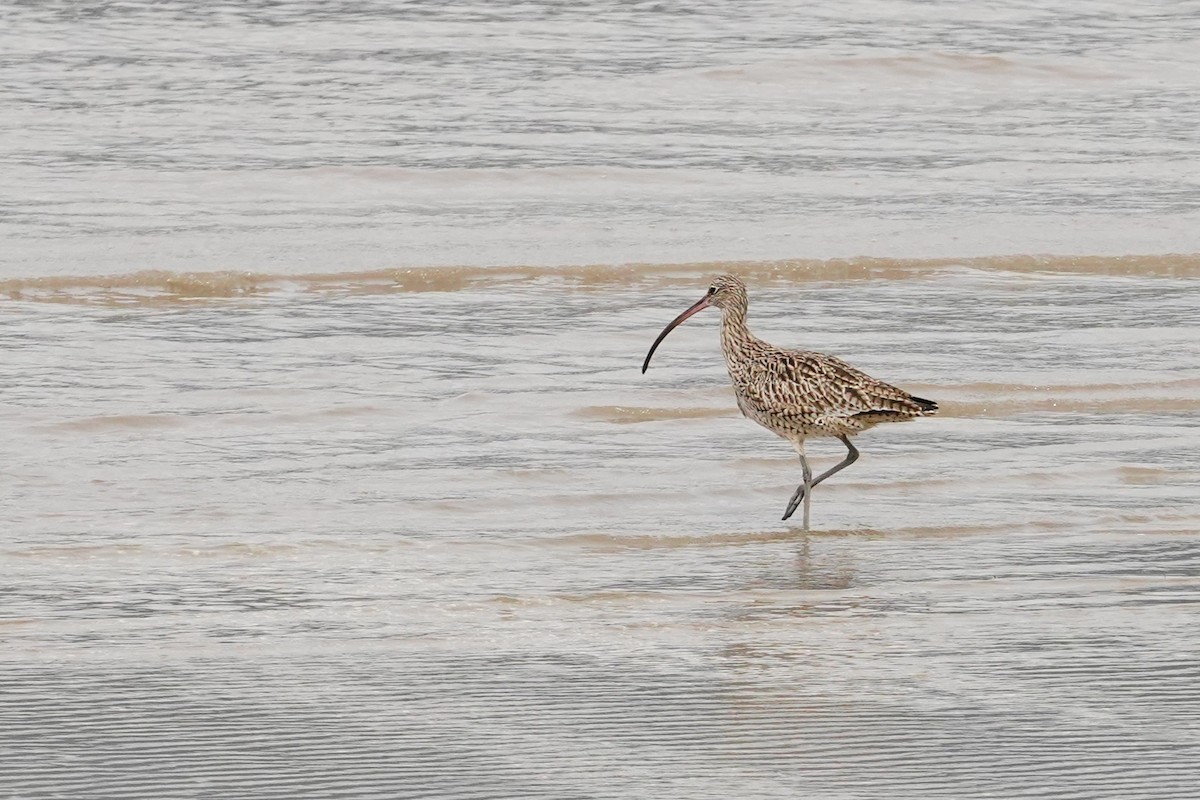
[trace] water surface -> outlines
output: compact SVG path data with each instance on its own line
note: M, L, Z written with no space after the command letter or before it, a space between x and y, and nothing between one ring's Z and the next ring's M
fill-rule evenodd
M1035 798L1193 798L1200 775L1200 425L1196 98L1200 12L1195 3L1091 4L1069 10L896 0L798 12L789 4L531 3L11 4L1 11L0 387L0 796L18 798ZM748 280L753 331L771 342L826 351L942 405L939 416L864 433L860 461L816 490L810 534L778 520L800 476L790 446L737 415L709 311L679 328L639 373L652 337L724 270ZM840 443L811 443L819 469L841 457Z

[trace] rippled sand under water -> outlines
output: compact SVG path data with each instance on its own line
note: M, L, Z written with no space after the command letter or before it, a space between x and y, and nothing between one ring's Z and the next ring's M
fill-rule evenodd
M0 744L5 794L15 797L927 797L1192 798L1200 775L1200 451L1196 259L1016 259L991 263L809 262L446 273L254 278L246 292L218 277L172 275L6 284L0 319L4 350L4 597ZM862 460L816 491L810 535L778 520L800 472L788 445L737 416L718 349L715 313L692 319L665 342L646 376L638 368L653 335L703 291L705 275L729 267L748 276L753 330L771 342L825 350L943 405L942 415L861 435ZM809 447L821 465L841 456L837 443Z

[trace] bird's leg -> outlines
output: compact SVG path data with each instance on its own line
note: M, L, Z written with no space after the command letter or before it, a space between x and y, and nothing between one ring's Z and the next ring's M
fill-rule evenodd
M809 495L812 489L821 482L855 462L859 456L859 452L846 435L838 438L848 447L848 453L845 459L810 482L807 478L810 474L802 443L796 445L806 477L805 482L800 485L790 500L783 519L787 520L799 506L801 501L805 501L806 511L806 518L809 504Z
M803 515L803 530L808 531L809 529L811 497L811 491L813 486L811 469L805 456L802 453L801 458L804 482Z
M844 460L820 475L813 481L810 488L815 486L856 461L859 456L859 451L856 449L847 436L843 435L838 438L848 447L848 454Z
M801 461L804 480L798 487L789 502L782 519L787 520L792 516L802 501L805 503L805 529L808 528L809 497L812 484L811 479L811 469L807 461L804 449L804 442L801 440L794 443Z

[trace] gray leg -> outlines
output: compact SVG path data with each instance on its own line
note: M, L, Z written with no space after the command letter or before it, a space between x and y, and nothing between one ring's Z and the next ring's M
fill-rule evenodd
M808 531L810 526L810 511L812 488L813 484L812 479L812 473L806 458L802 454L801 458L803 477L805 491L803 501L803 530Z
M840 436L840 440L848 447L848 454L844 460L809 482L809 468L804 454L803 443L797 445L805 475L805 482L800 485L790 500L783 519L787 520L795 511L803 499L808 516L809 496L813 487L856 461L859 457L859 453L847 436ZM805 530L808 527L806 521Z
M804 479L790 500L783 516L783 520L789 519L800 505L801 501L805 502L807 517L808 511L808 499L811 487L811 469L807 461L804 446L804 440L794 443L801 462ZM807 529L807 521L804 528Z
M812 487L814 487L827 478L828 478L848 466L854 463L859 457L859 451L856 449L847 436L840 436L839 439L848 447L848 453L845 459L816 478L812 483Z

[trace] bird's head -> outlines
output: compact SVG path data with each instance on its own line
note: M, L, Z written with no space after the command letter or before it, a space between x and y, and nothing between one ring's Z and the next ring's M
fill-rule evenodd
M705 299L708 305L714 306L723 310L733 310L746 307L747 298L746 287L741 279L731 274L724 274L715 278L709 286Z
M736 275L724 274L715 278L710 285L704 297L677 317L665 327L653 344L647 355L642 368L644 374L648 368L650 360L657 347L674 328L696 313L710 306L719 308L723 311L744 314L747 306L747 296L745 284Z

